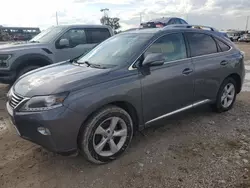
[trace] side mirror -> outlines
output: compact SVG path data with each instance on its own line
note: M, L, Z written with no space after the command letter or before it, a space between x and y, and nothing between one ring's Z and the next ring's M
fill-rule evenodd
M165 60L165 56L161 53L150 53L152 54L148 54L145 58L142 64L144 66L160 66L164 64Z
M69 40L67 39L60 39L59 44L60 47L69 47Z

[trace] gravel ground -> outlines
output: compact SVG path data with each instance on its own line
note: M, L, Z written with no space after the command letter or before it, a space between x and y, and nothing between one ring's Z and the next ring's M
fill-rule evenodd
M4 107L5 103L3 97L7 90L6 85L1 85L0 90L0 98L2 95L2 100L0 100L0 188L26 188L30 187L35 188L75 188L79 187L84 188L122 187L139 188L173 188L177 187L194 188L250 188L250 120L247 115L250 115L250 93L247 86L250 79L247 74L244 90L237 98L236 104L232 110L228 112L220 114L212 112L208 106L200 107L178 115L162 122L137 134L133 140L130 149L119 159L109 164L96 166L87 162L80 156L76 157L64 157L48 152L42 148L20 138L16 134L14 130L10 127ZM250 45L244 44L239 44L240 48L246 52L250 52ZM250 73L250 61L247 61L247 65ZM246 57L250 60L250 56Z

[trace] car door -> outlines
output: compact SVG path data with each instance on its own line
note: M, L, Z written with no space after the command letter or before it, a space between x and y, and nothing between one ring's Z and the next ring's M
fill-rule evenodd
M148 48L144 54L144 58L150 53L163 53L165 57L165 63L161 66L153 67L155 66L150 67L150 72L142 77L141 81L142 89L142 98L144 118L145 122L150 123L156 120L166 116L172 112L192 104L193 100L194 85L193 84L193 66L190 58L187 58L186 48L182 33L175 33L171 34L168 34L159 38Z
M73 28L75 29L71 29L64 33L55 43L55 62L58 62L77 57L81 55L82 54L86 53L89 49L93 48L94 44L91 44L87 43L87 39L85 30L82 28ZM66 39L69 41L69 45L61 46L60 45L60 40L62 39Z
M190 48L191 55L194 66L195 74L194 72L195 90L195 100L198 101L207 100L211 100L216 98L217 92L223 79L227 77L230 71L230 65L229 65L232 60L232 56L226 53L231 49L226 43L219 39L215 38L208 34L192 32L189 32L184 34L187 38Z

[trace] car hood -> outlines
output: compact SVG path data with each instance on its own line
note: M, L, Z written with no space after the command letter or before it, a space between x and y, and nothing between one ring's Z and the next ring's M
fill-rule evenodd
M31 97L39 95L47 95L59 93L69 91L75 90L90 86L104 81L103 76L109 73L111 69L102 69L89 67L84 64L80 66L73 64L69 62L63 62L38 69L30 72L26 74L16 81L13 87L15 93L25 97Z
M43 43L37 43L21 42L17 42L15 43L11 43L0 45L0 53L10 53L14 51L20 50L24 50L32 48L40 48L47 47L47 45Z

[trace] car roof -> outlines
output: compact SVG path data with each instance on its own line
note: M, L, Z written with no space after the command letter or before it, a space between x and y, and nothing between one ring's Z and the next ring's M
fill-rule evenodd
M79 27L84 28L109 28L110 30L110 26L102 25L88 25L76 24L74 25L63 25L55 26L55 27L70 28L75 28Z
M133 30L125 32L123 33L140 34L147 34L145 33L156 35L161 35L163 33L170 33L176 31L183 32L187 32L194 31L200 33L208 34L219 37L221 38L223 34L221 32L217 31L205 30L195 28L191 28L171 27L166 27L168 26L161 28L157 28L139 29Z
M145 29L143 28L131 30L126 32L127 33L153 33L151 34L164 32L168 33L166 32L179 31L191 31L204 32L215 33L215 31L204 30L200 29L192 28L187 28L171 27L165 27L161 28L145 28Z

